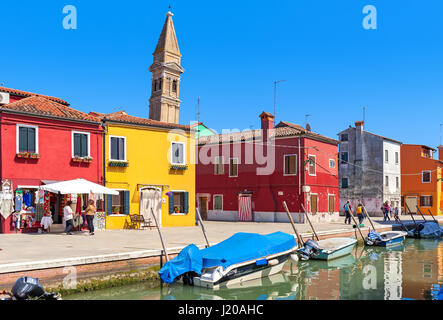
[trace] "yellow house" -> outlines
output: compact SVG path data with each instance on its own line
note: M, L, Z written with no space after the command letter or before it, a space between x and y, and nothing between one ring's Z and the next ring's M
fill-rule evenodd
M130 215L142 215L147 219L156 217L160 226L195 226L195 148L194 139L190 126L179 125L180 98L179 94L181 75L184 71L181 65L181 56L172 18L173 14L168 12L157 44L153 54L153 62L149 69L152 73L152 87L149 102L149 119L131 116L122 111L109 114L91 113L102 119L105 132L104 148L105 186L120 191L118 196L107 196L106 201L106 229L119 229L129 227L131 223Z
M193 134L188 126L135 117L128 115L123 111L102 115L105 132L104 146L105 186L119 191L119 196L106 196L106 229L118 229L129 228L131 224L130 215L142 215L147 219L151 218L153 222L152 213L154 213L159 225L163 227L182 226L195 226L195 148Z

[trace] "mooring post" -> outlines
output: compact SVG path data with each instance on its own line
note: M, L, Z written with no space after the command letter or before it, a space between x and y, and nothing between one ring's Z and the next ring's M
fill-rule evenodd
M304 242L302 236L300 235L295 227L295 225L291 216L289 210L285 201L283 201L283 205L286 212L289 220L296 235L298 242L297 240L297 245L300 249L303 246Z
M199 222L201 226L205 240L207 244L206 248L210 247L210 246L205 230L203 222L201 218L201 216L198 208L196 208L196 212L198 219Z
M318 242L319 240L319 238L310 220L303 204L301 204L303 210L306 217L311 228L313 232L313 234L317 239ZM313 235L312 240L314 240L314 236Z

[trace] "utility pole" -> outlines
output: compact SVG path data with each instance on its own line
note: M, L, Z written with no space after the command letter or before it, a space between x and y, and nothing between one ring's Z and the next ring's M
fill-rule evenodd
M277 80L279 81L274 81L274 112L273 116L274 116L273 126L275 126L276 116L276 102L277 88L277 84L283 82L287 80Z

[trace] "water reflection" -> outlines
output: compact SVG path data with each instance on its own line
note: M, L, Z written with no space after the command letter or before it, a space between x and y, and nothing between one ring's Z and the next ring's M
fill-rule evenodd
M124 299L217 300L222 299L235 300L239 299L256 300L325 300L348 299L369 300L434 299L443 281L443 242L438 240L427 240L407 239L405 243L392 248L370 247L356 247L351 255L330 261L310 261L288 262L282 273L253 281L247 282L234 288L214 290L178 285L166 286L162 288L150 288L143 284L94 292L67 298L84 299Z

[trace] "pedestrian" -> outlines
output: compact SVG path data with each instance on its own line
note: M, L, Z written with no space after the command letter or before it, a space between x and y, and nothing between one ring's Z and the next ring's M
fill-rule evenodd
M74 214L72 208L71 209L72 201L68 200L64 208L64 218L66 223L66 227L64 231L67 235L72 235L72 233L70 231L74 228L73 217Z
M400 221L399 216L399 208L397 207L395 207L394 211L394 215L395 221L399 222Z
M345 203L344 207L345 213L346 218L345 216L345 224L346 224L348 220L350 222L347 224L351 224L351 217L352 207L349 200Z
M89 233L90 235L94 235L94 229L93 220L96 212L96 208L93 200L89 200L88 203L88 205L85 211Z
M388 220L390 221L389 213L390 211L390 207L388 203L388 202L387 200L384 204L383 208L382 208L384 216L384 220L382 221L386 222Z
M362 224L364 218L363 215L363 206L360 200L359 199L358 204L356 209L356 213L359 221L359 224Z

